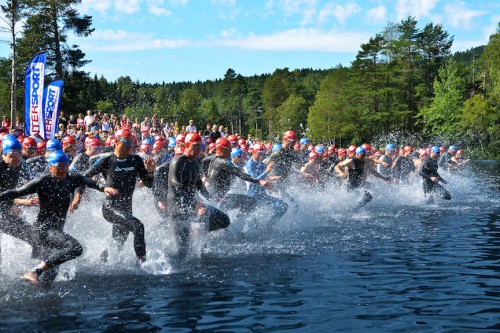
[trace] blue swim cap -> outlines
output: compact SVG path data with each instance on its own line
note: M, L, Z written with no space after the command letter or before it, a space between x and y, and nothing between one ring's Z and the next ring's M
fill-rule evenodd
M359 148L358 146L355 152L357 154L365 154L365 150L361 145Z
M440 149L439 146L434 146L431 148L431 152L434 153L440 153Z
M69 163L69 160L66 154L61 150L56 150L49 154L49 155L47 158L47 162L48 166L52 166L58 163Z
M395 150L396 148L394 144L387 144L385 150Z
M46 146L46 152L48 152L56 150L62 150L62 146L60 142L56 139L51 139L47 141Z
M282 144L278 143L275 143L272 147L272 153L274 153L280 151L282 147Z
M323 154L325 152L325 148L324 146L320 144L321 145L317 145L315 148L316 153L321 154Z
M7 134L2 138L2 142L3 154L6 155L11 151L16 150L22 150L22 145L13 134Z
M145 138L142 142L142 144L146 144L152 146L153 146L154 142L153 143L153 138L152 140L149 136L148 138Z
M169 140L168 144L168 148L175 148L176 144L176 139L172 137Z
M231 155L230 153L231 158L238 157L236 156L242 155L244 154L243 150L239 148L233 148L231 151Z
M301 138L299 142L301 144L299 145L304 145L310 142L309 139L304 137L305 138Z
M449 148L449 150L456 151L458 150L457 146L455 145L451 145Z

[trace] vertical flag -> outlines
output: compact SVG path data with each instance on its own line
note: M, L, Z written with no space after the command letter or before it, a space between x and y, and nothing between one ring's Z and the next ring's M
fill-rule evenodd
M43 138L44 135L43 104L44 79L46 59L46 52L42 52L35 55L28 64L25 75L25 136L33 135L40 132Z
M45 89L43 99L44 136L45 140L53 138L58 130L58 126L62 93L64 82L63 80L58 80L50 83Z

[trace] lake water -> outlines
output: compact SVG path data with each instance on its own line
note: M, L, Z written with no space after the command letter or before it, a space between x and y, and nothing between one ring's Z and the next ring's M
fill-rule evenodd
M497 332L500 328L500 162L474 162L472 170L461 175L445 175L453 199L426 206L420 185L412 188L393 187L373 180L371 190L374 200L362 209L354 210L354 198L342 191L327 189L322 191L297 189L291 191L298 205L272 226L261 223L242 233L242 221L237 221L226 230L211 234L202 253L194 251L188 260L175 260L175 244L169 228L161 223L145 190L140 189L134 199L134 212L145 224L149 260L142 270L136 267L130 238L121 254L113 254L107 264L99 264L99 255L110 240L111 226L101 218L100 193L87 191L87 201L69 218L65 230L84 244L85 251L82 257L63 265L54 290L39 289L20 281L19 276L36 264L30 258L30 246L2 234L2 259L0 278L0 331L10 332L120 332L417 332ZM27 218L32 222L35 211L28 211Z

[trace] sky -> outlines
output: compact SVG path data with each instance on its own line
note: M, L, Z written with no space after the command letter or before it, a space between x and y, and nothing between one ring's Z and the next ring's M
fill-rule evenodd
M129 76L135 81L152 83L213 80L222 78L229 68L244 76L258 75L273 72L278 68L299 69L303 68L324 69L332 68L340 64L347 66L353 61L361 45L380 32L391 22L395 23L412 16L417 19L419 28L430 22L442 24L445 31L454 36L453 52L466 50L472 47L487 44L489 36L496 32L500 18L500 0L353 0L326 1L318 0L83 0L77 8L80 13L92 16L95 30L90 37L82 38L71 36L70 43L77 44L92 62L83 68L92 74L102 75L109 80L115 80L121 76ZM3 45L1 53L8 52Z

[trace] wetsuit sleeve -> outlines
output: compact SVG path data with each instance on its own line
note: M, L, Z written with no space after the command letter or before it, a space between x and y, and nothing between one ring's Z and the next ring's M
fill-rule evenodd
M137 155L133 155L137 157L136 158L137 171L140 178L143 182L145 186L151 188L153 185L154 180L154 176L149 174L145 166L143 160Z
M31 181L19 188L5 191L5 192L0 193L0 201L6 201L21 197L27 195L36 193L38 189L39 185L43 180L46 176L42 176Z
M201 179L201 176L196 183L196 187L204 197L208 200L210 199L210 197L209 193Z
M428 165L427 160L425 160L422 165L419 171L419 175L428 180L431 181L430 174L429 176L430 171Z
M214 158L214 156L207 156L203 158L201 162L201 168L203 172L203 175L207 176L210 164Z
M78 154L73 160L70 166L69 167L69 171L72 172L80 172L84 171L85 167L82 162L83 161L82 156L83 158L83 154Z
M105 186L96 182L90 178L84 176L78 173L71 174L77 181L78 186L77 190L81 188L86 187L92 188L98 190L102 192L104 191Z
M83 176L91 178L89 177L91 177L100 173L102 170L106 162L109 158L103 158L99 160L98 161L98 162L93 164L90 168L83 173Z
M160 201L165 202L167 201L168 187L168 180L169 162L166 162L157 168L154 179L153 186L153 194L156 200Z
M246 181L254 183L258 183L260 181L259 180L252 177L248 174L245 173L236 167L231 161L227 160L226 163L223 164L223 168L229 173L238 177Z

